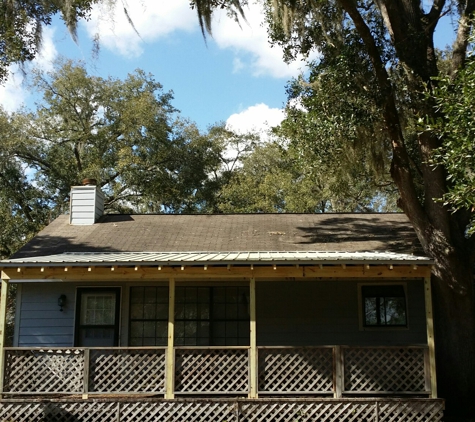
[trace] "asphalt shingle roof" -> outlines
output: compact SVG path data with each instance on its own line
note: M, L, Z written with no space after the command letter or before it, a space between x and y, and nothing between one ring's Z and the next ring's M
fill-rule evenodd
M88 226L69 225L69 215L60 216L15 254L10 258L24 258L75 252L179 252L276 251L286 252L293 251L361 252L366 251L401 253L421 255L422 251L412 226L405 215L396 213L380 214L264 214L168 215L104 215L96 224Z

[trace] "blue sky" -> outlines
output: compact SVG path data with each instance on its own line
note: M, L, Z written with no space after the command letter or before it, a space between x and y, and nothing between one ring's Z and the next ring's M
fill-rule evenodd
M144 0L128 5L129 13L139 33L140 38L128 23L121 6L117 7L112 21L107 10L94 9L91 21L79 24L78 45L73 42L67 30L58 18L53 25L45 30L42 54L34 63L45 69L51 69L53 60L60 56L84 61L90 74L123 78L135 69L140 68L153 74L166 90L174 90L174 106L181 111L182 116L197 122L202 129L216 122L225 121L238 130L260 129L279 123L283 116L282 109L286 101L285 86L289 79L305 69L303 62L296 62L286 66L282 59L282 51L277 47L270 47L267 41L267 30L263 23L259 5L253 4L246 11L247 22L242 22L240 27L223 13L216 13L213 25L213 38L208 37L206 44L203 40L195 12L190 9L188 0ZM14 73L5 86L0 88L0 102L8 111L13 111L22 105L32 106L34 99L23 80L22 74L13 68ZM436 34L437 45L442 47L452 42L453 34L448 17ZM93 57L91 40L97 33L100 38L100 52L97 58Z

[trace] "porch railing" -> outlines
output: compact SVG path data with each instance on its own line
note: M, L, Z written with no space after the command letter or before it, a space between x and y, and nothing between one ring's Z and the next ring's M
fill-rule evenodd
M430 395L430 373L427 346L380 347L322 346L318 347L258 347L257 372L259 394L268 396L277 395L324 395L338 397L350 395L394 394ZM3 394L12 395L81 394L164 394L166 382L166 347L147 348L4 348L5 362L3 385ZM174 347L174 390L176 395L247 395L250 390L250 347Z

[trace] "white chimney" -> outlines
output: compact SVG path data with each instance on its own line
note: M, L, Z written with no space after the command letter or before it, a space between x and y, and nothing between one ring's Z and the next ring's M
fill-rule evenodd
M83 179L83 186L75 186L71 187L70 198L70 224L75 225L92 225L103 215L104 207L104 195L101 190L96 184L96 179Z

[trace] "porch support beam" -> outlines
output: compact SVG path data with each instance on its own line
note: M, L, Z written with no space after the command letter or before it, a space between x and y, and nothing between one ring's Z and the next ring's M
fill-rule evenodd
M433 315L432 298L431 285L431 277L425 277L424 280L425 304L426 316L427 338L428 347L429 351L429 364L430 384L431 398L437 398L436 364L435 361L435 347L434 336Z
M258 370L257 345L256 320L256 283L255 278L251 278L250 281L250 341L249 364L249 388L250 386L249 394L249 398L258 398L258 380L257 376Z
M6 335L5 336L6 328L6 318L7 304L8 288L9 284L7 280L2 278L1 280L0 303L0 398L2 397L3 389L4 377L5 359L5 355L4 351Z
M168 337L166 355L166 372L165 399L174 399L174 388L175 368L174 339L175 305L175 280L173 277L169 279L169 301L168 324Z
M136 271L134 267L116 266L113 272L110 267L94 267L94 271L88 271L88 267L73 267L69 266L70 270L65 272L63 267L43 267L43 271L38 267L23 268L18 273L16 268L3 268L2 278L13 281L30 280L61 281L95 281L99 278L104 281L116 281L124 279L128 281L146 281L167 280L171 277L183 279L208 279L225 277L245 281L252 277L257 278L294 278L302 280L309 278L315 279L344 278L384 279L389 277L394 278L422 278L429 277L431 272L431 266L395 265L391 271L387 265L346 265L345 270L339 265L304 265L300 264L298 268L294 265L276 265L275 270L273 265L233 266L208 266L206 271L203 271L203 266L186 266L182 271L180 266L160 266L158 271L156 266L140 266Z

